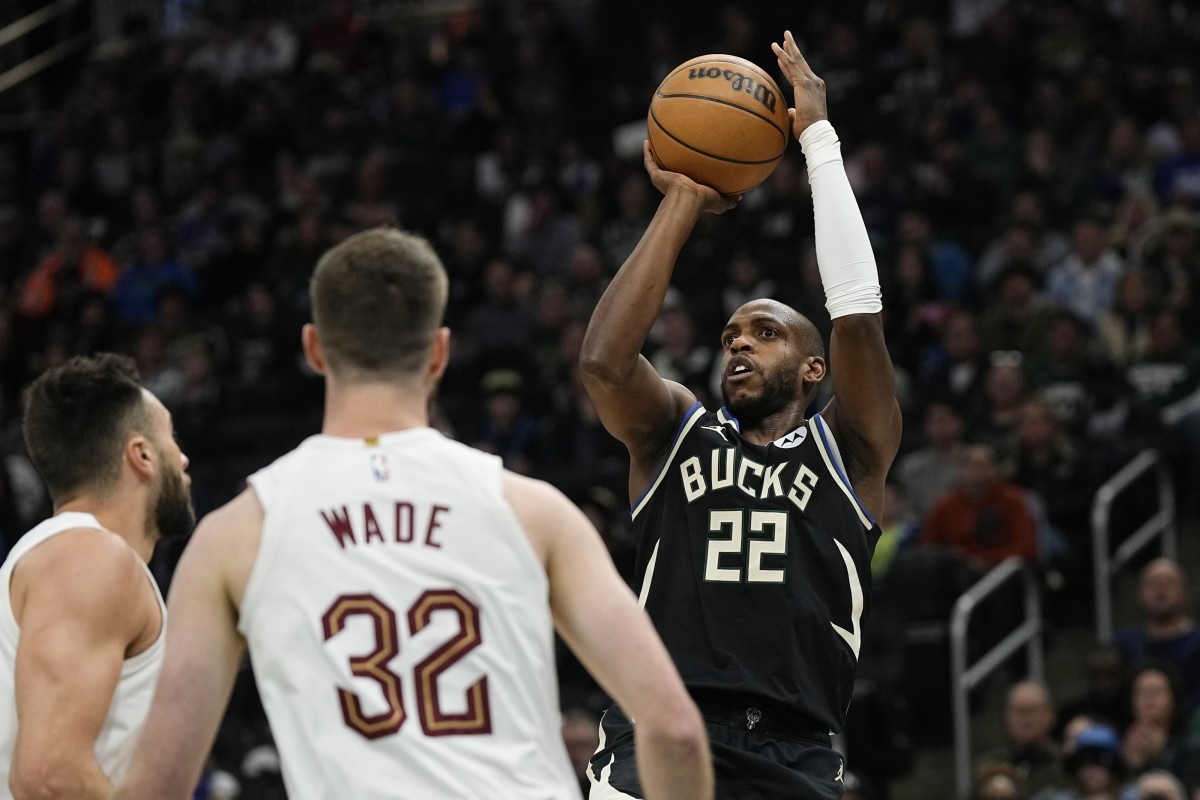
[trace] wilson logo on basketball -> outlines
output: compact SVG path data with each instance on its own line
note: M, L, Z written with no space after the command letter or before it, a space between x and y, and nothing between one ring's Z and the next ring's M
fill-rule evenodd
M751 95L761 104L771 112L775 111L777 100L776 94L754 78L729 69L722 70L715 67L700 67L689 69L688 80L722 78L729 82L732 89L736 92L743 91Z

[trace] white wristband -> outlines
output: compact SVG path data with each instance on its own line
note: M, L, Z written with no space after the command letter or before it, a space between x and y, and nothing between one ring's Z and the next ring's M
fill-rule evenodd
M873 314L882 311L881 292L877 266L865 225L843 165L839 141L832 125L826 120L820 120L807 126L798 139L806 158L814 205L816 251L819 270L826 297L826 307L832 319L851 314Z

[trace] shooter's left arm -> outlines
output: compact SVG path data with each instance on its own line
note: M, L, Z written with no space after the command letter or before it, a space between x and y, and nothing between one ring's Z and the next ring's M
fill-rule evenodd
M883 334L881 294L877 267L865 225L843 165L837 136L828 121L819 121L806 128L799 137L806 156L814 200L817 256L829 312L833 321L829 359L834 396L823 413L839 445L850 480L869 511L876 516L882 513L883 482L899 447L902 426L900 410L895 395L895 375Z
M881 294L878 271L866 228L843 165L838 136L827 119L824 82L812 71L790 32L785 33L783 45L772 45L780 67L794 90L793 130L804 151L814 203L817 258L828 310L833 321L829 360L835 396L822 413L837 442L856 492L872 514L878 516L882 510L884 480L898 449L902 427L901 415L895 396L895 376L883 335Z

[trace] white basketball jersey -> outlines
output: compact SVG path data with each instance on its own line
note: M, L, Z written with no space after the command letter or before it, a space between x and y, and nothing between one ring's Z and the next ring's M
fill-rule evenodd
M531 800L579 797L562 741L548 584L543 566L503 494L500 460L449 440L431 428L415 428L367 440L316 436L249 479L266 513L261 542L241 606L239 626L248 643L259 691L280 753L286 787L291 800L504 798Z
M99 767L111 781L116 782L124 775L149 708L163 656L166 628L166 609L154 578L146 567L145 574L158 600L163 622L158 637L151 646L141 653L124 661L106 721L95 743L94 754ZM8 786L9 773L18 727L14 671L19 631L12 609L10 583L15 564L27 553L53 536L68 530L81 529L104 530L93 515L75 512L63 512L42 522L18 541L0 568L0 800L10 800L12 796Z

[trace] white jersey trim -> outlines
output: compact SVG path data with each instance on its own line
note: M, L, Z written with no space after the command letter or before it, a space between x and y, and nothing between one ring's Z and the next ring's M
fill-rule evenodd
M822 458L834 480L853 506L861 522L868 530L873 527L873 522L861 504L846 480L841 457L833 437L825 435L825 425L819 413L810 418L809 424L812 429L814 441Z
M675 439L674 443L654 481L641 497L631 512L631 519L635 518L649 501L667 473L669 467L684 440L694 425L706 412L704 406L698 401L692 408Z
M639 596L639 606L644 609L648 596L654 572L661 539L658 539L655 543L647 568Z

